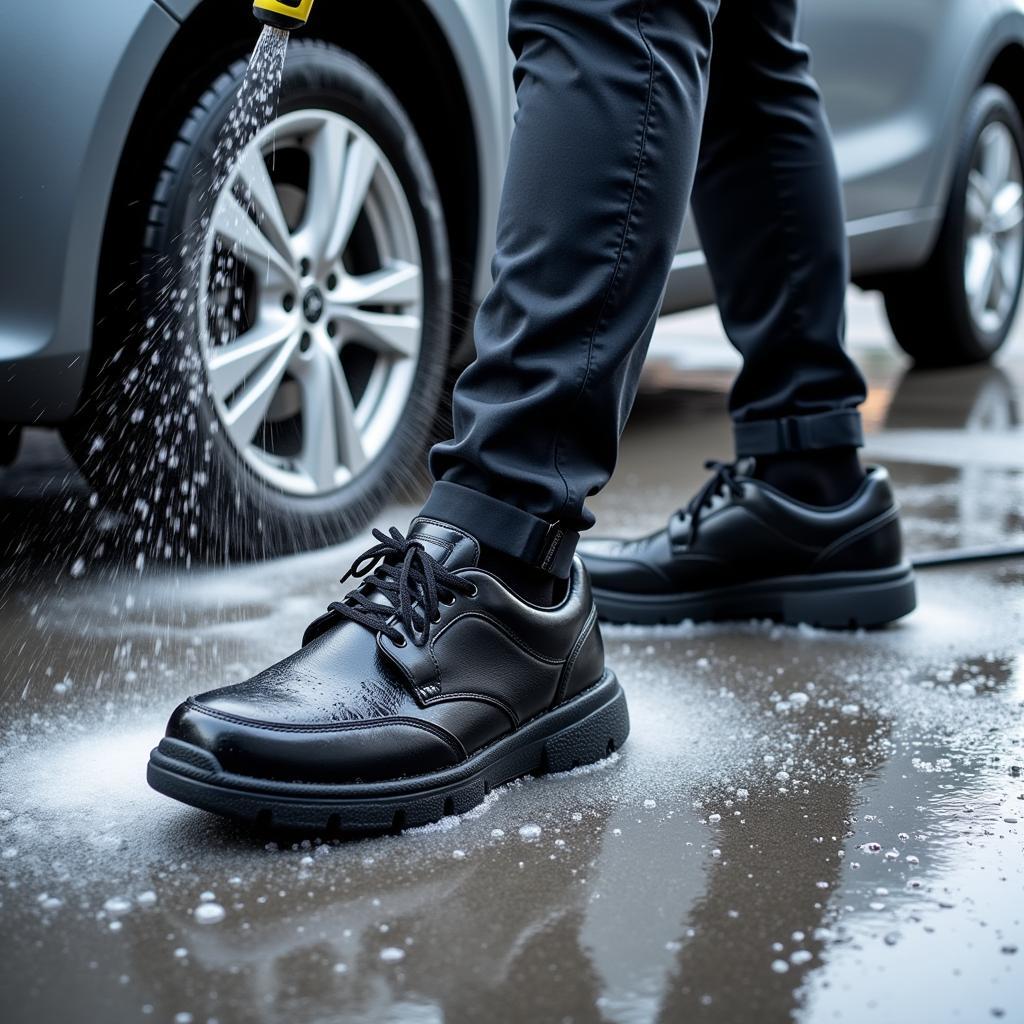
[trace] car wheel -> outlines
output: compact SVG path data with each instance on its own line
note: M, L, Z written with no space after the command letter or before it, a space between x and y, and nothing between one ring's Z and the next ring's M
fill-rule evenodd
M423 452L438 409L449 358L450 266L443 214L427 158L401 105L371 69L329 44L305 40L291 43L276 113L240 152L223 187L211 191L213 156L247 69L237 62L213 82L183 124L156 183L144 239L138 339L105 362L88 415L77 416L69 433L72 449L101 494L143 515L146 535L181 554L192 546L185 538L205 538L208 553L261 556L321 546L347 538L391 500L422 479Z
M918 365L935 366L965 365L988 359L1001 347L1011 329L1020 298L1024 268L1024 138L1020 114L1010 96L998 86L986 85L975 95L966 115L945 219L934 251L926 265L915 271L890 277L883 286L887 315L898 342Z

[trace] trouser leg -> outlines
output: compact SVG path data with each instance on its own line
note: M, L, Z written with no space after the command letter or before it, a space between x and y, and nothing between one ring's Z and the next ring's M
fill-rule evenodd
M471 530L484 544L565 575L579 531L594 522L583 503L609 480L678 240L696 165L705 100L715 0L513 0L509 36L516 58L518 112L499 216L493 287L476 320L476 360L458 380L453 397L454 439L434 448L430 462L436 484L423 512Z
M760 455L863 444L858 405L866 398L863 379L843 348L845 295L849 271L841 191L827 122L806 49L797 42L797 0L724 3L714 25L715 43L703 137L692 202L726 332L745 360L730 397L738 455Z

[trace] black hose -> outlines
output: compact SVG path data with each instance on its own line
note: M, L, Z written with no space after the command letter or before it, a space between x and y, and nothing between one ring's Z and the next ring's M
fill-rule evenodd
M1024 545L991 545L985 546L956 548L948 550L924 553L915 556L910 560L915 568L926 568L1002 559L1024 558Z

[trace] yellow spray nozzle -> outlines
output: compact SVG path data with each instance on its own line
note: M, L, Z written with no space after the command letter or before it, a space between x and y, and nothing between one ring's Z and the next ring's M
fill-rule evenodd
M308 20L313 4L313 0L254 0L253 12L257 19L266 24L290 31L302 27Z

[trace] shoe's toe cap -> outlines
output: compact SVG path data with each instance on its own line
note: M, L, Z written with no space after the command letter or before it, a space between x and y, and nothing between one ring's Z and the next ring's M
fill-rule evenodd
M190 750L196 752L196 766L211 756L222 772L249 778L286 782L342 785L353 783L386 781L436 771L453 766L465 757L457 741L435 726L415 719L391 717L331 723L283 723L229 713L193 697L176 708L165 732L179 758Z

